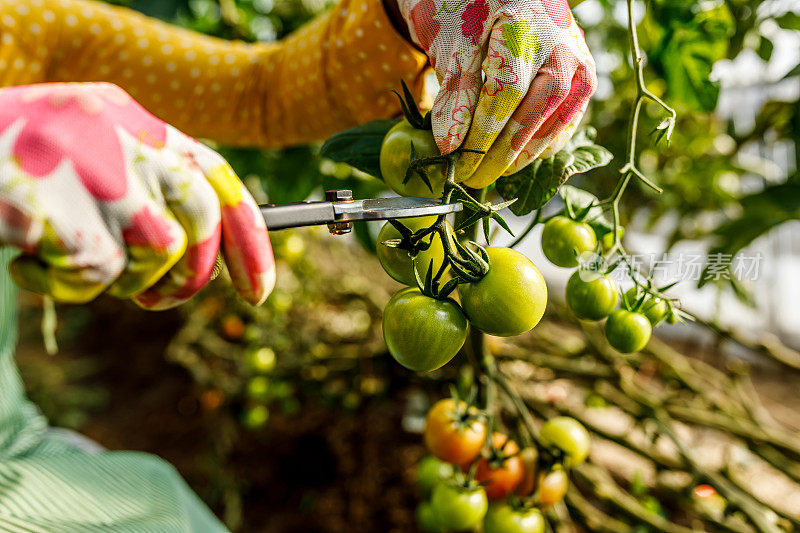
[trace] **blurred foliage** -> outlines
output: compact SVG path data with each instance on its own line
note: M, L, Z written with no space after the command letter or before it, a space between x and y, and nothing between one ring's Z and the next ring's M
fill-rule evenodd
M798 198L793 194L783 200L794 204L794 209L782 209L770 222L769 198L774 197L773 186L798 180L800 160L800 91L794 90L793 101L767 100L749 131L716 112L721 90L712 70L719 60L737 61L747 55L764 73L774 47L772 41L777 31L797 29L799 14L773 11L775 3L756 0L732 0L716 2L688 2L676 0L654 0L646 3L647 10L640 25L640 40L647 62L646 80L648 88L678 110L678 118L671 144L655 146L654 137L645 137L664 117L658 105L646 105L638 166L665 191L660 196L641 186L628 193L623 200L623 225L643 213L651 226L659 222L668 232L670 246L686 238L706 241L713 251L734 254L779 223L797 218ZM597 141L617 155L625 152L625 137L618 132L625 131L636 85L631 77L627 31L617 19L621 2L605 2L602 21L586 29L588 42L602 66L613 66L607 71L614 90L602 100L595 99L585 120L598 130ZM800 64L789 70L782 80L754 76L733 89L738 105L755 106L760 95L769 95L773 87L800 82ZM601 198L608 194L617 181L613 165L593 172L591 183L582 184ZM794 152L794 170L784 171L763 156L783 142ZM738 235L731 239L731 224L750 228L747 240ZM746 301L746 294L737 292Z
M91 382L101 370L99 362L89 357L73 354L71 348L83 335L93 319L91 311L84 307L64 307L59 309L58 318L59 341L64 355L53 357L40 350L31 350L32 346L23 346L18 361L20 371L23 376L27 395L46 415L53 425L75 429L83 427L92 413L105 406L108 398L107 391ZM32 301L22 307L23 311L20 317L20 334L22 338L40 338L41 299L32 295L27 296Z

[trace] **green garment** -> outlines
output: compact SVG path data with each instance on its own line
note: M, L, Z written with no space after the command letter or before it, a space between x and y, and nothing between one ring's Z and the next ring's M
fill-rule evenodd
M139 452L117 451L90 452L78 447L63 435L48 431L47 421L34 405L25 398L22 384L12 357L16 339L16 288L7 274L7 264L15 251L0 247L0 532L51 533L116 532L190 532L211 533L228 531L190 489L172 466L155 456Z

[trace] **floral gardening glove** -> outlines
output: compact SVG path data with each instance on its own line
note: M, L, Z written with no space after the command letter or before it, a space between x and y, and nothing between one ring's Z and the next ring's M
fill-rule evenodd
M148 113L118 86L102 83L46 84L0 89L0 244L10 244L24 251L10 266L14 279L24 288L68 302L85 302L105 291L120 298L132 298L144 308L163 309L184 302L208 282L221 244L237 292L252 304L261 304L272 289L275 277L274 260L265 224L253 199L221 156Z
M425 50L442 84L432 110L433 134L442 153L449 153L459 147L486 152L461 154L457 167L458 179L473 187L486 187L503 174L519 171L549 148L558 151L571 136L585 111L588 100L596 88L595 66L580 29L574 20L566 0L397 0L414 42Z

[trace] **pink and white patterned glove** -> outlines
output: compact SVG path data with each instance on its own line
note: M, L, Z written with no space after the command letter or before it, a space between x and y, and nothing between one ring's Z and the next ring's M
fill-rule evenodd
M397 0L414 42L425 50L441 84L432 109L433 134L442 153L449 153L459 147L486 152L485 154L463 153L456 168L458 179L473 187L485 187L505 173L517 172L548 149L558 151L573 133L597 84L595 66L580 29L576 24L566 0Z
M85 302L104 292L123 298L131 298L147 309L165 309L187 300L209 281L220 246L237 290L251 304L261 304L272 289L275 278L274 260L265 224L256 204L225 160L217 153L151 115L118 86L103 83L33 85L0 89L0 243L16 246L24 252L10 266L14 279L24 288L68 302Z

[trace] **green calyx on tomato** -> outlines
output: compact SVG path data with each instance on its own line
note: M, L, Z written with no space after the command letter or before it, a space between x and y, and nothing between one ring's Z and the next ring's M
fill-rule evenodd
M449 484L439 484L434 489L431 500L431 505L440 525L447 531L458 531L470 529L480 524L487 512L488 502L485 490L479 486L472 486L466 487Z
M389 301L384 310L382 325L385 340L390 353L402 365L414 371L423 372L435 370L450 361L458 352L466 340L468 328L467 320L456 302L451 299L440 300L426 296L416 287L409 287L396 293Z
M450 397L436 402L427 413L423 435L427 449L437 458L452 464L461 466L470 464L480 453L487 436L487 427L478 410L473 407L468 407L465 402L457 402Z
M653 328L666 319L669 312L669 305L665 299L649 294L640 294L637 287L633 287L625 293L625 298L630 305L634 305L640 299L644 297L643 301L639 307L638 312L646 316Z
M408 250L400 247L393 247L382 244L388 241L392 241L403 238L400 231L388 221L379 232L377 243L377 255L381 265L388 275L397 281L406 285L413 286L417 285L414 269L414 260ZM420 243L422 249L416 255L416 264L421 278L425 280L432 261L433 274L437 272L445 260L445 255L441 240L436 233L433 232L423 237ZM436 220L435 216L401 219L397 220L413 233L433 225Z
M431 455L427 455L417 464L416 475L417 484L423 497L429 497L436 485L450 479L454 472L453 465L445 462Z
M563 416L559 416L550 419L544 423L540 431L540 439L543 445L560 450L565 464L572 467L582 464L588 456L591 445L591 438L588 432L582 424L573 418Z
M527 332L539 322L545 311L547 300L547 288L543 277L531 260L522 254L509 248L492 247L485 249L488 256L489 272L478 282L459 284L458 291L462 307L473 326L489 334L497 336L514 336Z
M644 348L647 344L650 338L652 331L652 327L650 322L647 317L643 314L625 309L616 309L607 319L605 325L605 332L606 338L611 346L621 353L626 354L637 352Z
M541 244L543 252L549 261L558 266L570 268L579 266L581 254L594 252L597 242L595 232L589 224L576 221L562 215L558 215L546 222L541 237Z
M484 522L484 533L543 533L545 530L545 521L541 511L535 508L526 508L516 509L507 503L493 503L488 510Z
M566 302L571 311L579 318L587 320L599 320L609 315L617 305L618 299L618 287L616 283L610 276L581 269L573 273L566 286Z

